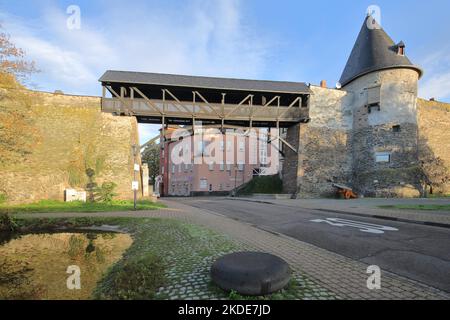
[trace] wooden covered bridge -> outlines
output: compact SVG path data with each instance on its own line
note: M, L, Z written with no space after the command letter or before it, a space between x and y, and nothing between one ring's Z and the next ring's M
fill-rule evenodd
M307 123L309 119L309 104L311 92L306 83L219 78L122 71L108 71L98 80L102 83L103 90L101 107L103 112L111 113L116 115L135 116L140 123L158 123L163 125L163 130L166 125L172 124L196 126L197 121L201 121L202 125L215 126L223 129L231 127L250 128L254 127L277 128L287 128L299 123ZM277 136L273 139L282 139Z

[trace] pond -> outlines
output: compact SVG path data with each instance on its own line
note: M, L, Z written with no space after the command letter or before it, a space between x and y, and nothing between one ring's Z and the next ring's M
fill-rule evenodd
M7 240L0 241L0 299L68 299L72 300L89 299L98 282L109 268L120 259L125 251L132 243L131 237L127 234L115 232L85 231L67 231L56 233L55 232L19 235ZM79 286L75 278L78 274L79 269Z

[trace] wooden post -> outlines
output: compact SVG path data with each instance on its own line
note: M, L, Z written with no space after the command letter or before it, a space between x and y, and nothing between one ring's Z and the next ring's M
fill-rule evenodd
M193 91L193 107L192 112L195 116L196 112L196 93L197 92Z
M165 91L163 88L162 92L163 98L163 106L162 123L162 133L163 143L162 147L164 153L165 151L165 108L166 110L165 106L166 102L165 101ZM168 167L167 169L169 170Z
M123 101L124 101L125 92L125 88L124 87L120 87L120 96L122 100ZM128 107L123 103L122 104L122 112L126 115L128 115Z

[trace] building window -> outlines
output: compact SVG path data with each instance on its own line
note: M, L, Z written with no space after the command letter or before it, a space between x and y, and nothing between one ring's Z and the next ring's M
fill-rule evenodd
M202 155L204 153L205 147L205 143L204 141L200 141L198 144L197 155Z
M375 154L376 162L379 163L387 163L391 162L391 154L388 152L378 152Z
M207 179L200 179L200 189L207 189L208 183Z
M224 151L224 141L220 141L220 151Z
M399 125L395 125L392 127L394 133L395 132L400 132L401 130L401 126Z
M231 151L232 141L226 141L226 147L227 151Z
M377 87L368 88L367 91L368 100L367 103L368 109L368 113L370 113L375 110L380 111L380 102L381 86L375 86Z
M213 164L209 164L209 166L208 166L210 171L214 171L214 164L212 163Z
M378 103L374 104L372 104L368 105L368 112L369 114L373 112L374 111L381 111L380 104Z
M227 164L226 167L227 165L227 171L231 171L231 164Z
M161 169L161 173L163 176L164 172L164 166L162 166Z
M245 141L240 141L239 144L239 150L240 152L244 152L245 148Z
M172 174L176 173L175 172L175 166L173 163L172 168Z
M245 164L242 163L238 164L238 169L239 171L243 171L244 169L244 165Z
M220 171L224 171L224 163L222 163L224 162L220 163Z

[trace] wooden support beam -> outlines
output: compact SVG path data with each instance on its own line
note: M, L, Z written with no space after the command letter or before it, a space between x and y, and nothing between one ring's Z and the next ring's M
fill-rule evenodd
M226 114L225 118L229 117L232 113L233 113L249 99L254 96L250 94L246 97L237 105L227 114Z
M155 104L138 89L136 87L132 87L133 91L137 92L145 101L145 102L149 107L162 115L164 114Z
M128 102L111 87L109 86L107 86L107 88L112 94L114 96L122 102L122 104L120 110L121 113L126 114L126 109L130 108L132 106L128 106L129 102Z
M166 101L165 90L162 90L163 102L163 115L165 115L166 107Z
M164 153L165 151L165 139L166 141L165 136L165 117L163 113L162 118L162 131L161 129L162 135L162 149ZM169 170L169 168L165 168L168 170ZM169 154L168 156L170 156Z
M196 95L199 93L196 91L192 91L193 93L193 100L194 104L193 105L193 109L195 114L197 114L196 109L194 109L194 108L199 107L202 111L203 109L204 113L209 114L210 112L203 106L199 104L198 106L196 103Z
M192 112L184 105L181 102L174 94L167 89L163 89L163 91L164 91L170 95L174 100L177 103L174 103L174 106L178 109L176 110L181 111L176 105L178 104L181 107L187 112L191 114L192 115L194 115L194 110L192 110Z
M195 91L196 93L205 104L209 107L210 107L213 112L216 113L217 116L221 117L221 116L209 102L197 91Z
M297 97L288 107L285 111L284 109L284 111L281 115L280 114L278 118L280 118L284 116L293 106L294 108L294 106L301 98L302 97Z
M293 151L296 153L298 153L298 150L296 149L290 144L285 140L279 136L279 131L275 138L272 138L273 136L269 131L268 135L271 139L270 138L269 143L271 143L279 140L280 141L287 146Z

